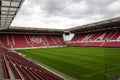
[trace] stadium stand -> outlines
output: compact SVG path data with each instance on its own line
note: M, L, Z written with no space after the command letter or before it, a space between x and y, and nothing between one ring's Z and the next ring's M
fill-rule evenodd
M119 40L120 34L120 30L115 30L111 31L104 31L92 33L88 33L76 35L69 43L68 46L80 46L95 47L120 47L120 38Z
M47 70L34 63L33 62L28 60L22 56L3 47L0 47L0 62L1 60L4 76L1 78L8 79L15 79L30 80L63 80L62 78L56 75L51 72L50 72Z
M64 45L64 41L62 36L47 35L36 35L32 34L34 35L25 34L27 35L23 34L1 34L0 37L0 41L8 48L24 48L39 47L43 47L58 46L63 46Z

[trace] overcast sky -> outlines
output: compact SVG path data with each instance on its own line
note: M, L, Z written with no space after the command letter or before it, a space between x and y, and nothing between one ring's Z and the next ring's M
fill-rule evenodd
M78 26L94 22L102 20L116 17L120 16L120 0L25 0L24 4L23 5L15 18L12 24L12 26L32 27L45 28L51 28L64 29Z

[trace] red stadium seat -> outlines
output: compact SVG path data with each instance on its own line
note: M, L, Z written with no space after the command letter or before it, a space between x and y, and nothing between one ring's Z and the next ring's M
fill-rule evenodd
M38 47L42 47L57 46L61 46L65 45L64 42L63 37L61 36L55 36L47 35L49 36L43 35L31 35L25 34L27 35L21 34L10 34L12 35L8 34L1 34L0 40L4 45L5 46L8 48L27 48Z
M31 61L29 61L29 60L25 58L20 55L19 55L14 52L12 52L2 47L0 47L0 56L3 68L4 78L7 79L14 79L15 78L16 79L32 80L62 80L64 79L60 77L47 70L36 64ZM12 75L11 77L11 70L13 74ZM13 78L13 75L15 77Z
M119 30L115 31L117 30L113 31L115 30L111 31L107 31L97 32L89 34L85 34L75 35L75 36L68 44L68 46L83 46L86 47L84 46L89 47L120 47L120 41L116 41L119 40L120 40L120 31Z

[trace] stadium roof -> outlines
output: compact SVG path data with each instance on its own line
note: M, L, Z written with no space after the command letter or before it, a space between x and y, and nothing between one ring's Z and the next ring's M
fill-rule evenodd
M33 31L46 32L63 32L65 30L63 29L56 29L44 28L36 28L24 27L19 27L15 26L17 27L11 27L10 30L15 30L28 31Z
M37 28L23 27L16 27L18 26L14 27L13 26L8 29L1 30L0 34L1 33L10 33L15 34L13 33L18 34L49 34L58 35L62 35L64 31L63 29L56 29L42 28Z
M72 32L81 31L86 30L99 29L104 29L102 28L108 29L113 27L116 28L114 27L119 28L120 28L120 17L116 17L118 18L114 18L110 19L97 22L93 23L80 26L79 26L72 28L67 29Z
M0 14L0 29L6 29L10 27L10 25L15 17L15 16L20 8L24 0L0 0L0 7L1 5Z
M38 28L24 27L20 27L14 26L13 28L13 26L8 29L5 29L1 31L8 32L19 32L17 33L22 32L28 32L28 33L32 32L35 33L33 32L42 33L48 33L46 32L51 33L55 33L53 34L59 33L63 33L61 34L68 32L76 33L81 32L87 32L92 31L90 32L94 31L98 31L102 30L113 29L120 28L120 17L115 18L109 19L107 20L101 21L94 23L89 24L76 27L67 29L57 29L43 28Z

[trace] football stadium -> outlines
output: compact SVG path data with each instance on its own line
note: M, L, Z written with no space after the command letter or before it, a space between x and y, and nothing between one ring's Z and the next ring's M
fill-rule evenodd
M24 2L24 0L0 0L0 7L1 5L0 12L0 80L120 80L120 17L116 17L95 22L79 26L75 26L71 28L63 29L42 28L26 27L11 26L11 24L18 13ZM71 37L69 36L73 34L74 34L71 38L70 40L66 40L67 37Z

